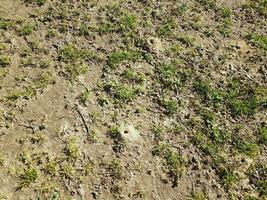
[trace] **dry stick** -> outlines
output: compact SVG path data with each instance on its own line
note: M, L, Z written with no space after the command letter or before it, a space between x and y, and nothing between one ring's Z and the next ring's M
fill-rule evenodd
M89 136L89 128L82 113L81 112L78 108L77 106L76 109L76 110L80 116L85 127L87 135L88 134Z

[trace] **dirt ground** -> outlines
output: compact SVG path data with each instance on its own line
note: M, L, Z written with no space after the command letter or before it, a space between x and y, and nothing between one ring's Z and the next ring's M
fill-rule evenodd
M79 0L0 0L0 200L92 200L129 199L164 200L267 200L267 54L267 0Z

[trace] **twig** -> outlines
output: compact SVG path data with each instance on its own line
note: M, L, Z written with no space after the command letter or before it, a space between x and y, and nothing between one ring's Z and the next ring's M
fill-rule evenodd
M80 116L85 127L87 135L88 134L89 136L89 128L82 113L81 112L78 108L77 106L76 109L76 110Z

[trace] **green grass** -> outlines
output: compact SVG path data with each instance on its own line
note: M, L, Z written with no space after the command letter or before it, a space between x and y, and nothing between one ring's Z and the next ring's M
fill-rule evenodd
M48 1L46 0L24 0L25 3L29 3L38 5L39 6L45 5L44 4Z
M45 164L43 169L45 172L46 173L52 175L50 176L55 176L57 172L57 162L54 160L50 160L46 163Z
M267 50L267 35L263 35L253 34L250 36L249 37L251 42L256 46L265 50Z
M65 150L67 158L70 160L76 160L79 156L80 152L79 154L79 149L77 145L77 139L75 137L71 137L67 139L66 146Z
M153 153L154 156L159 156L163 158L164 160L164 164L166 167L168 171L168 175L170 176L173 186L176 187L178 184L179 179L182 174L183 170L184 161L182 157L176 153L174 151L168 144L163 143L159 143L154 149L152 153Z
M14 24L15 23L9 20L1 19L0 17L0 30L3 29L1 30L6 30L12 27L13 27Z
M255 142L243 139L238 139L235 144L235 147L239 152L244 154L248 156L253 158L253 157L257 156L259 152L259 148L257 144Z
M37 170L33 168L29 168L24 171L24 173L19 176L19 180L17 188L17 190L19 190L23 188L27 187L31 184L37 180L38 176Z
M231 169L223 168L224 169L220 170L219 175L220 178L222 183L226 188L230 188L238 179L238 178L237 174L230 170Z
M206 200L206 198L205 194L204 194L201 192L196 192L192 194L192 196L191 200Z
M127 15L122 17L122 18L119 23L119 31L123 32L133 30L136 26L137 21L137 17L133 14L129 14Z
M110 176L111 176L115 179L122 179L123 175L122 170L123 172L123 168L121 163L120 160L112 160L108 165L108 170L110 174Z
M113 126L108 130L108 134L109 134L111 138L117 139L121 137L120 135L119 128L117 126Z
M79 98L81 103L85 105L86 105L86 103L88 100L90 96L90 93L88 89L86 88L81 94Z
M160 80L163 85L164 88L171 89L177 89L178 86L180 86L180 81L177 72L177 66L174 64L162 64L159 69L159 76Z
M229 18L231 15L231 9L226 7L223 7L220 9L220 13L223 18Z
M124 61L133 61L137 60L140 56L139 52L125 51L116 51L114 52L108 57L107 64L111 69L116 69L118 65L119 64Z
M130 82L134 82L138 84L141 84L145 82L145 75L144 75L140 73L138 73L132 69L128 68L130 69L126 69L123 73L122 76Z
M76 171L73 166L68 163L63 163L60 170L60 174L63 175L64 178L72 180L70 179L73 179L76 173Z
M225 89L218 89L215 87L210 86L208 82L200 80L194 82L194 90L203 97L204 100L209 102L215 106L225 104L233 116L253 116L257 110L266 100L266 95L264 91L261 92L259 87L250 86L246 84L241 84L235 81L226 86Z
M68 75L69 80L72 82L74 82L77 78L78 76L86 74L88 71L88 67L85 63L81 62L82 63L68 64L67 63L66 70L66 71Z
M168 99L163 99L161 100L160 101L160 105L165 109L165 113L169 115L171 115L177 112L178 104L176 100Z
M267 143L267 128L265 127L261 128L259 130L259 137L258 135L259 139L259 142L266 145Z
M26 36L32 34L34 30L35 27L33 25L29 24L24 24L23 26L17 29L18 33L22 36Z
M10 65L11 61L10 57L6 55L0 55L0 67L6 67Z

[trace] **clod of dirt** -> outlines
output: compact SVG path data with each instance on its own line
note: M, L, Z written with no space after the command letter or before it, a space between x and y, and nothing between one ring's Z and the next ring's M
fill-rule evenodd
M122 125L121 127L120 125L119 131L121 135L122 138L125 139L130 142L135 143L140 143L142 139L142 138L138 130L132 125Z

